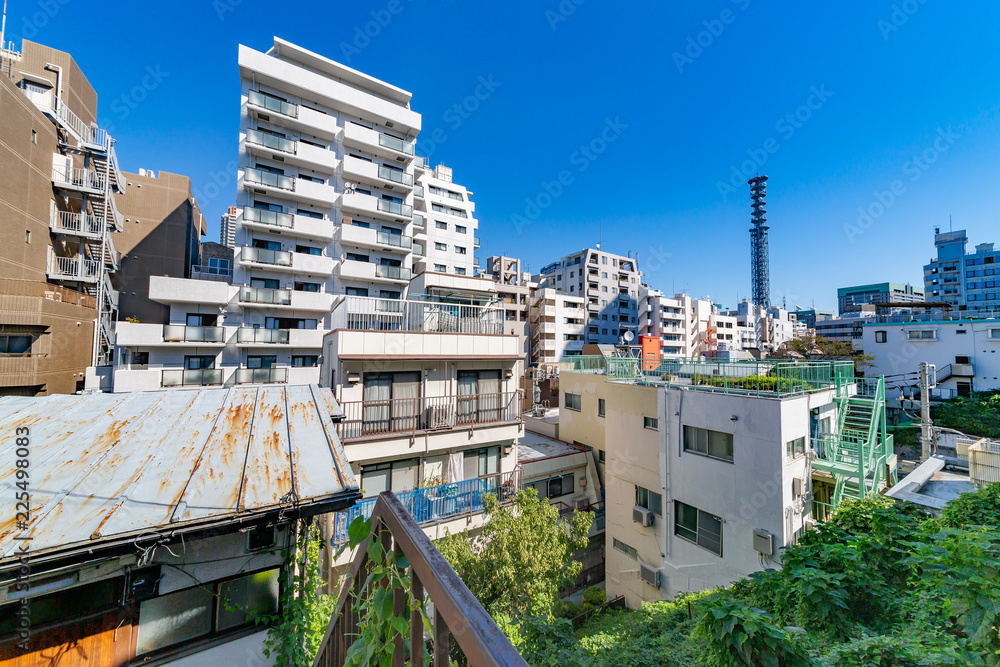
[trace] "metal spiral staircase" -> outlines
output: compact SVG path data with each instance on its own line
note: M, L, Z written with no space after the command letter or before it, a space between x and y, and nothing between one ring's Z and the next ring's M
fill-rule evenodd
M830 474L836 480L831 504L835 510L844 499L865 497L878 493L888 483L895 483L896 471L888 464L893 454L893 437L887 434L884 377L867 381L860 380L856 383L837 383L837 396L839 411L836 433L819 437L818 458L813 461L813 469ZM848 387L857 387L857 393L851 393Z

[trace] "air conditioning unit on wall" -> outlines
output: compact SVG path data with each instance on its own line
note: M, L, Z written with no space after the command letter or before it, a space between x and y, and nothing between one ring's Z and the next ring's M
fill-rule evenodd
M652 566L645 563L640 563L640 575L642 580L646 583L654 587L659 588L661 584L661 580L660 571Z
M640 506L635 506L633 509L633 521L645 527L653 526L654 521L654 516L652 512L645 508Z

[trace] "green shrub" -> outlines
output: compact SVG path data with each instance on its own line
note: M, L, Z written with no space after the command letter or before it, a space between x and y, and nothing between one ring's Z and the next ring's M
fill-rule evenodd
M737 600L723 599L702 615L695 632L705 643L705 662L716 667L742 667L760 665L764 667L803 667L813 664L807 655L792 642L792 629L782 629L776 626L772 617L762 609L752 608Z
M955 528L967 528L973 526L1000 526L1000 482L990 484L984 488L977 491L964 493L949 502L941 512L940 521L943 526Z
M582 597L582 602L597 606L603 605L607 599L605 591L597 586L593 586L585 590Z

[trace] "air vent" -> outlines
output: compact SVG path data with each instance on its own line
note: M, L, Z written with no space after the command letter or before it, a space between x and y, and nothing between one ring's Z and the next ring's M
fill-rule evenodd
M406 161L405 158L397 156L396 159L397 161L401 162L401 163Z
M388 128L392 128L394 127L394 123L391 121L386 121L385 126Z
M272 158L270 158L276 161L283 162L284 162L284 158L280 156L276 155L272 155Z
M660 588L660 571L652 566L645 563L640 563L640 575L642 580L646 583L656 588Z
M258 118L259 120L268 121L270 120L269 116L265 114L258 114Z

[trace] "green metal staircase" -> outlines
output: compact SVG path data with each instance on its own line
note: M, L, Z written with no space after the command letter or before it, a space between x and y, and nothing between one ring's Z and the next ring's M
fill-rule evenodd
M839 410L837 432L823 437L822 455L813 461L813 469L831 474L835 481L835 488L831 504L835 510L846 498L861 498L878 493L886 484L895 482L895 469L890 469L889 461L893 453L893 439L886 431L885 390L884 378L880 377L875 381L838 384L837 395ZM856 387L857 393L847 391L850 386Z

